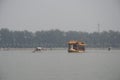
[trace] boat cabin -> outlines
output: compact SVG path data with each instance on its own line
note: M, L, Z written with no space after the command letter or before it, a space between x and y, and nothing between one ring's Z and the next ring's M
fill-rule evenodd
M85 43L83 42L72 40L68 42L68 52L85 52Z

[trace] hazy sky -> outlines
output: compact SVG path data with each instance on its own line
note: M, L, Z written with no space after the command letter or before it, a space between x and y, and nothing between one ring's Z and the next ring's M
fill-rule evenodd
M106 30L119 30L120 32L120 0L0 0L0 28L8 28L11 30L28 30L30 31L43 30L58 29L68 31L68 30L83 31L90 32L99 30L98 29L98 24L100 24L100 29L101 31Z

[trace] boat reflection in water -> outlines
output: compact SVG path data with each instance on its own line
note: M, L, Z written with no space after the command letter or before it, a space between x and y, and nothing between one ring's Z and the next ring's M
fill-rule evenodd
M68 42L68 52L85 52L85 46L86 44L84 42L72 40Z

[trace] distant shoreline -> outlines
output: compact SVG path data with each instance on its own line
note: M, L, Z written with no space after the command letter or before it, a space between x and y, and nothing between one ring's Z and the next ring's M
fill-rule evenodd
M0 48L0 51L4 51L15 50L34 50L36 48ZM69 48L44 48L47 50L67 50ZM86 50L107 50L109 48L86 48ZM111 50L120 50L120 48L111 48Z

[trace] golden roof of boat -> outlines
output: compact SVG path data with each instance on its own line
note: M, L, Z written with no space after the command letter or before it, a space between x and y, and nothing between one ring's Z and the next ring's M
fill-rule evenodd
M78 44L83 46L86 45L84 42L73 40L71 40L67 43L70 44Z

